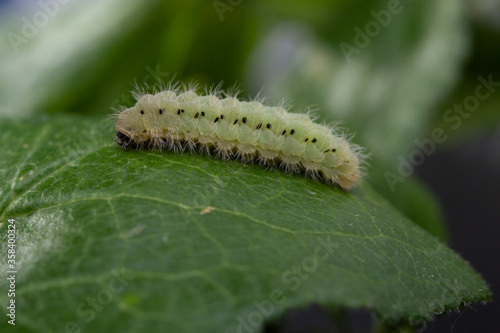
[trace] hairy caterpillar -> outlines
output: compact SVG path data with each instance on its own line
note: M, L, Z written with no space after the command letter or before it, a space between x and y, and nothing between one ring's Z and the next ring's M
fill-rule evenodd
M158 149L168 149L178 152L199 150L207 154L214 153L222 159L237 158L244 162L258 160L261 164L280 167L291 173L303 171L314 179L321 179L330 184L337 184L347 190L351 189L360 177L361 149L357 146L349 143L345 136L335 132L334 128L314 123L308 114L290 113L280 106L267 106L258 101L241 101L234 96L213 91L202 97L196 93L196 87L181 88L174 84L163 91L155 91L153 95L141 91L133 93L137 100L135 106L118 111L116 126L116 142L124 148L131 146Z

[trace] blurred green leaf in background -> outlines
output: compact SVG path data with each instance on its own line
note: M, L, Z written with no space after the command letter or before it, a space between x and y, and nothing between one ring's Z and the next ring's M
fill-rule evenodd
M373 312L379 331L406 330L430 320L437 314L492 297L487 285L471 267L444 244L449 239L440 209L432 193L413 174L412 157L422 153L419 142L428 142L436 129L442 129L446 139L433 142L433 152L487 130L497 130L499 96L493 90L481 109L455 131L443 115L457 101L464 101L481 83L478 77L499 79L498 72L487 64L464 76L463 69L472 44L471 3L454 0L430 1L264 0L82 1L3 2L0 8L0 109L2 149L0 201L2 241L1 272L7 272L7 219L16 218L19 266L16 327L0 322L1 330L25 332L75 331L127 331L218 332L259 331L265 322L277 321L287 309L318 303L325 307L340 326L344 325L339 317L343 309L366 308ZM324 122L340 121L357 144L367 147L372 156L365 181L351 194L306 179L247 165L167 152L127 152L112 143L114 125L107 117L111 108L135 103L130 91L135 85L151 87L173 79L187 85L194 80L204 86L239 84L245 97L266 96L271 105L285 100L298 112L312 106ZM335 251L309 273L295 274L301 287L290 291L283 274L313 257L319 237L334 236ZM130 277L117 293L111 293L109 283L123 273ZM89 311L88 296L103 300L112 296L102 309ZM274 302L269 314L258 306L275 296L284 302ZM0 282L0 303L6 307L8 283ZM480 33L473 42L485 46L489 40ZM402 159L411 165L406 175L401 172ZM272 291L287 289L280 298ZM490 66L499 59L491 57Z

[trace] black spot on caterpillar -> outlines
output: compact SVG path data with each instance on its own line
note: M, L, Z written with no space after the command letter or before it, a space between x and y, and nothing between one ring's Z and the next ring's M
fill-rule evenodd
M194 150L198 149L205 153L214 153L223 159L236 158L246 162L256 159L264 165L283 167L288 172L304 172L315 179L321 179L331 184L337 184L347 190L351 189L361 176L362 149L348 142L345 135L336 132L334 128L318 124L312 121L308 114L287 112L284 108L267 106L257 101L241 101L234 97L223 97L217 93L204 96L198 95L192 90L171 88L154 94L136 93L137 102L135 106L120 110L117 116L115 141L124 148L132 146L139 148L170 149L175 151ZM231 123L220 121L226 118L235 120Z

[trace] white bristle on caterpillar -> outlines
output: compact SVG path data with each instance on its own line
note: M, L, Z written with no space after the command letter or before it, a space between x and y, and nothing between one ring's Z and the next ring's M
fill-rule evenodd
M212 91L203 96L196 93L196 87L180 88L176 85L150 95L142 91L134 93L137 100L135 106L118 111L116 115L116 142L124 148L131 146L158 149L169 149L177 152L198 150L207 154L213 153L223 159L236 158L245 162L257 160L264 165L281 167L290 173L303 172L315 179L321 179L330 184L339 184L343 189L350 190L362 176L360 165L363 161L362 150L359 146L349 143L347 137L339 133L332 127L314 123L309 114L288 112L281 106L268 106L258 101L242 101L233 96Z

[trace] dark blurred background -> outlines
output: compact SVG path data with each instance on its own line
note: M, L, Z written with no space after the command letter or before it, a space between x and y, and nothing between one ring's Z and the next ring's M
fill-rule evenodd
M465 258L491 285L494 295L498 294L500 284L498 235L500 216L497 202L500 197L500 87L491 86L487 98L477 99L476 90L485 79L500 82L500 0L387 1L335 0L225 0L205 1L183 0L107 1L49 0L39 1L0 1L0 101L0 117L29 117L36 114L77 113L103 117L110 113L110 107L134 104L130 92L134 83L151 86L174 79L186 84L196 80L203 87L223 82L224 89L236 85L243 89L242 97L254 96L260 91L272 104L284 99L298 111L312 105L323 121L341 121L355 136L353 141L367 147L372 154L367 180L405 215L444 241ZM497 326L495 315L500 312L496 301L485 305L473 304L456 313L445 314L419 331L424 332L494 332ZM335 324L318 306L306 310L292 311L279 323L269 326L269 331L292 332L332 331ZM416 143L428 140L436 129L442 130L447 139L434 143L434 149L420 160L411 162L411 157L423 152ZM356 332L367 332L371 317L362 311L350 314ZM453 110L455 104L467 106L467 115ZM409 172L401 172L402 159L411 163Z

